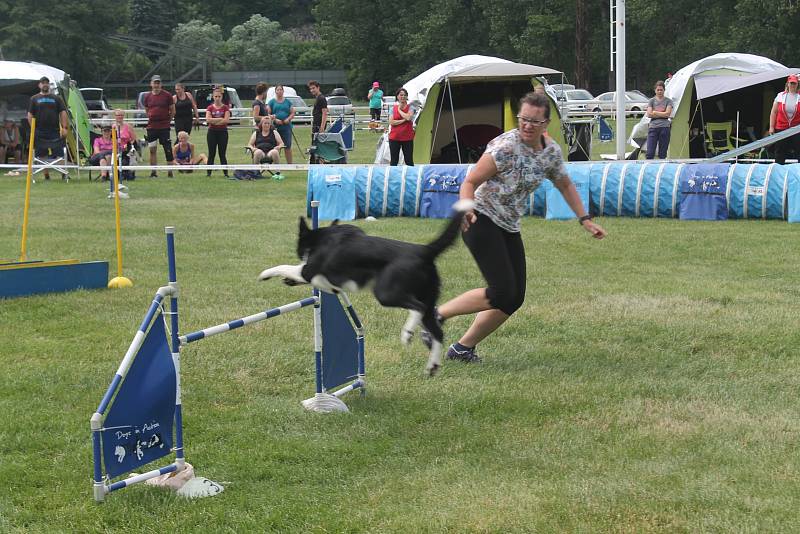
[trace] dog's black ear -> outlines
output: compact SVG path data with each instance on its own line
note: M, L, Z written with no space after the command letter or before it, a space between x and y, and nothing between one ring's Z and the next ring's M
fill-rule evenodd
M335 226L339 224L339 218L335 219L331 222L330 226Z
M299 235L301 236L308 233L310 230L308 226L305 218L301 216L300 218L299 216Z

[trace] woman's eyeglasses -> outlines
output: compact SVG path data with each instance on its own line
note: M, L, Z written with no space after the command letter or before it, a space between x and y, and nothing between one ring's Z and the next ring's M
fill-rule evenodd
M547 124L549 121L549 119L545 119L539 120L529 118L517 115L519 116L515 117L522 123L527 125L540 126Z

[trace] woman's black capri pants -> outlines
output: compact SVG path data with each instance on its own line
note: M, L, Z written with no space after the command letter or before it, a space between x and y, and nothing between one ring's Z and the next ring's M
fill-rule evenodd
M512 315L523 304L526 290L526 265L524 247L520 233L506 232L485 215L475 211L477 219L462 236L465 243L472 254L481 272L487 283L486 296L492 307L500 310L508 315Z

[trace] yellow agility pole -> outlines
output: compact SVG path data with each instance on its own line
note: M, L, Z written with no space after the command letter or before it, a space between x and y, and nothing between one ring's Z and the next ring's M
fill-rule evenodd
M131 280L123 276L122 249L121 235L120 212L119 181L117 134L117 128L112 128L112 166L113 174L114 194L116 233L117 267L117 276L111 279L108 283L108 288L119 288L132 287L133 284Z
M34 143L34 136L36 125L36 118L31 118L31 129L29 141L29 150L27 166L26 189L25 193L23 223L22 234L21 251L19 261L27 261L27 232L30 196L31 185L32 181L32 173L33 157L35 148Z

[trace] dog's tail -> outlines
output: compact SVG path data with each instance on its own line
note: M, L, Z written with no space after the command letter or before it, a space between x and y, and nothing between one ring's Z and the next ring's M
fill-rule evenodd
M463 217L474 208L475 204L473 200L463 199L456 202L453 206L453 213L449 222L442 233L434 240L427 245L430 259L434 259L451 245L455 240L458 235Z

